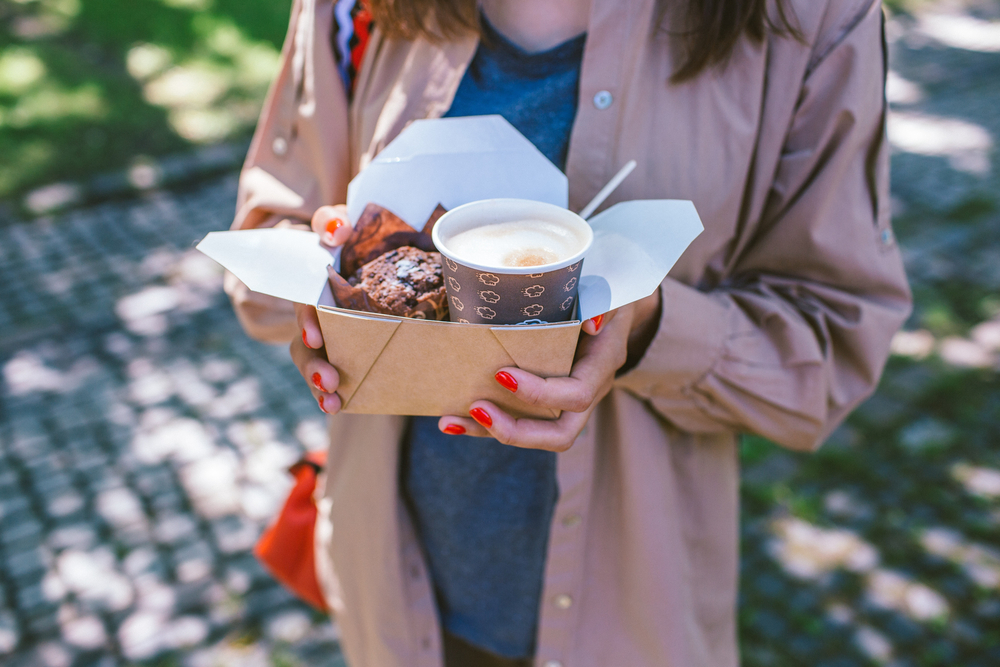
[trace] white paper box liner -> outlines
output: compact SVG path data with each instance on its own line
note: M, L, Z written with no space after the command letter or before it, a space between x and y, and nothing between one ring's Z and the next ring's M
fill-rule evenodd
M347 199L348 215L353 225L369 203L375 203L391 211L416 229L421 229L439 202L448 210L473 201L497 198L519 198L547 202L565 208L568 203L568 188L566 176L502 116L492 116L415 120L349 183Z

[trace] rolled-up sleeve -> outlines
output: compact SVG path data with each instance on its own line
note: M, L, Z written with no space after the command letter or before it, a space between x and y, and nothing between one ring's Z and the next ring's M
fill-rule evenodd
M638 395L675 426L690 432L744 431L756 433L793 449L816 449L846 414L874 390L887 358L891 337L909 314L911 299L899 253L892 239L889 208L888 149L885 143L884 54L880 3L875 3L817 41L763 211L751 241L736 261L728 280L706 292L668 278L661 286L662 315L657 334L637 366L618 380L618 386Z

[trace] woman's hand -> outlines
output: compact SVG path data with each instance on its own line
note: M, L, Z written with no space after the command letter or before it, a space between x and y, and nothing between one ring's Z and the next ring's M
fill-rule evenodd
M327 360L324 350L325 346L315 307L295 303L296 318L301 334L301 339L295 338L290 347L291 357L309 386L321 410L329 414L336 414L342 406L340 397L335 393L339 385L339 373ZM342 245L350 235L352 228L348 222L346 206L321 206L314 214L311 221L312 230L319 235L323 244L332 247Z
M525 418L515 419L490 401L475 401L470 408L470 418L446 416L439 420L439 429L446 433L493 437L502 443L514 446L560 452L568 450L584 427L597 404L610 390L616 373L640 345L643 351L655 333L660 311L659 290L650 297L587 321L583 325L575 360L569 376L545 379L518 368L502 368L494 379L527 405L562 410L561 416L555 420Z

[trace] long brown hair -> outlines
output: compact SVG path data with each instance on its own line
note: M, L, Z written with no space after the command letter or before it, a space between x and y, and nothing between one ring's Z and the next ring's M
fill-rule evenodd
M680 63L670 79L675 82L690 80L708 68L726 63L735 46L744 34L755 43L762 42L769 31L802 39L786 0L776 0L776 9L773 17L767 10L768 0L684 0L686 7L680 14L683 30L670 33L678 38L682 53ZM387 36L405 38L421 36L435 40L456 36L467 31L480 31L477 0L367 0L374 21ZM657 0L657 24L662 23L667 11L667 0Z

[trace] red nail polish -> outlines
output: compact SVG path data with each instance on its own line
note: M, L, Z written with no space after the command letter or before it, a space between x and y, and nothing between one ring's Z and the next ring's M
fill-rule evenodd
M306 329L302 329L302 338L303 342L306 347L311 349L311 345L310 347L307 337Z
M488 413L482 408L472 408L469 413L471 417L481 425L487 428L491 427L493 423L492 419Z
M517 392L518 384L515 378L510 374L504 371L500 371L495 374L495 380L506 389L512 392Z
M444 428L443 432L450 435L461 435L466 433L466 429L460 425L456 424L450 424Z
M321 391L326 392L325 388L322 385L322 378L320 373L316 372L312 374L311 379L315 387Z
M595 327L595 335L600 329L604 318L604 314L602 314L591 318L591 320Z
M334 218L326 224L326 232L332 235L340 228L344 225L343 221L338 218Z
M324 398L326 398L322 395L318 397L318 402L320 407L323 412L327 412L326 411L324 404Z

